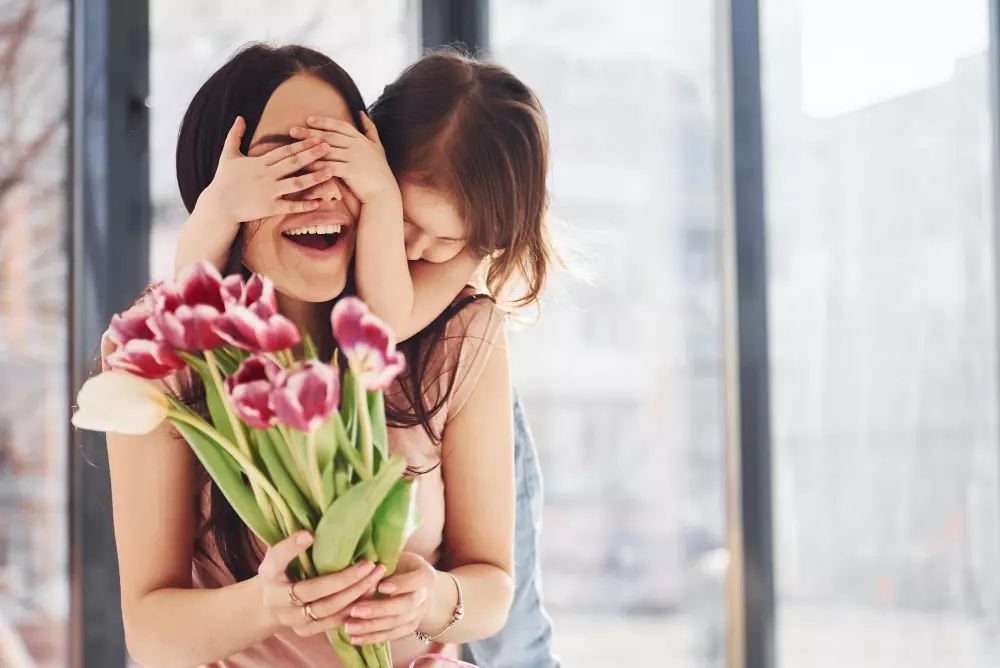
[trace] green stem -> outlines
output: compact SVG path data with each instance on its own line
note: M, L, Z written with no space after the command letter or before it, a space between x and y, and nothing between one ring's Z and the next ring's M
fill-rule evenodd
M278 510L286 526L291 527L297 526L289 508L278 492L267 478L256 466L252 460L241 452L235 445L204 420L184 410L175 409L168 411L168 418L184 423L199 431L220 445L241 467L252 485L256 483L267 496ZM176 399L170 402L175 403Z
M362 384L355 378L355 388L356 402L360 424L362 456L366 471L370 476L374 475L374 462L371 418L368 408L366 391Z
M326 510L327 504L325 497L317 455L316 431L314 430L307 433L307 461L309 466L310 482L313 487L313 492L319 505L320 513Z
M309 500L316 509L322 511L322 507L319 504L320 499L315 494L311 477L309 473L309 468L302 459L302 455L287 426L278 423L277 428L283 439L287 448L291 453L301 478L307 485L312 496Z
M248 458L252 458L252 452L246 438L242 423L235 414L226 396L223 381L213 352L206 350L204 354L211 377L225 410L239 448ZM267 519L274 524L275 518L274 511L266 496L251 479L251 488L258 504Z

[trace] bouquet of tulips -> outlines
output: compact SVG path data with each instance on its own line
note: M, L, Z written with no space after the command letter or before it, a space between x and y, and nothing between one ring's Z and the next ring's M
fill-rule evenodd
M260 275L223 277L209 264L198 264L185 271L176 282L157 285L129 310L113 319L107 335L118 348L104 360L110 370L88 380L78 394L73 424L83 429L145 435L167 420L180 432L243 521L268 546L304 528L314 534L313 546L297 562L299 579L334 573L363 558L384 565L388 576L393 573L402 549L417 524L413 480L404 478L405 458L388 454L383 391L406 366L387 327L357 298L342 298L332 311L332 330L347 367L342 379L337 359L321 361L309 337L278 312L274 284ZM336 653L347 668L392 668L388 645L354 647L340 628L327 633ZM208 420L183 402L159 381L187 368L204 383ZM292 349L302 349L301 359L296 359Z

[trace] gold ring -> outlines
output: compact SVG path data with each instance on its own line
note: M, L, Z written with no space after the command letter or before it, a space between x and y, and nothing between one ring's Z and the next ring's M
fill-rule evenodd
M304 617L308 623L316 623L320 621L313 613L311 604L307 604L302 607Z
M306 604L295 594L294 588L296 583L291 583L289 591L289 599L293 605L301 608Z

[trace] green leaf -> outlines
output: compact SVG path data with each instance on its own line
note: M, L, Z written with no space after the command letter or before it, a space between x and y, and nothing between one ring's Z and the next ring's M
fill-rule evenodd
M336 484L335 483L336 460L332 460L321 473L321 481L325 498L329 499L331 503L336 500L337 496Z
M224 346L212 351L215 357L220 369L225 376L229 376L233 375L242 361L233 354L239 349L228 346Z
M335 433L335 439L338 446L343 457L347 460L348 464L356 470L364 470L363 461L354 442L348 436L339 415L337 415L335 420L332 421Z
M399 557L407 541L419 525L416 503L416 485L414 479L400 479L394 485L377 511L372 522L373 532L373 543L379 562L386 567L386 577L391 576L395 571Z
M321 473L332 462L337 451L338 445L338 427L343 430L339 414L335 411L317 430L315 435L317 460Z
M252 430L251 438L255 439L257 450L271 480L301 526L311 531L315 525L315 520L310 505L293 479L277 451L284 447L284 441L274 442L269 431Z
M257 504L252 491L244 482L240 469L236 461L215 442L193 427L183 422L170 420L185 439L209 474L219 487L230 504L247 526L263 541L268 545L274 545L283 538L266 519Z
M362 558L369 558L369 554L374 554L374 549L372 539L372 531L371 524L365 526L365 528L355 550L352 561L356 561ZM372 562L377 561L377 555L373 555Z
M277 429L271 428L268 432L271 441L275 447L275 452L281 461L283 468L293 480L297 488L304 497L309 500L309 490L307 481L302 478L293 456L281 433Z
M366 665L376 667L374 668L379 668L380 664L375 648L371 645L363 645L361 648L363 657L366 662Z
M367 396L368 408L371 420L372 428L372 436L374 448L385 456L388 454L388 440L386 424L386 420L384 396L382 391L368 391Z
M407 461L400 455L394 455L376 477L354 485L338 498L324 513L315 530L315 541L312 553L319 574L329 574L341 571L351 563L358 543L381 503L405 470Z
M309 360L318 360L318 353L311 337L304 329L301 336L302 340L303 350L305 358Z
M345 494L350 488L350 475L347 470L339 469L335 468L333 473L335 492L335 498L338 499Z
M181 351L177 351L180 357L197 372L202 379L206 393L206 400L213 426L227 439L235 443L236 439L220 390L215 384L210 372L207 361L197 356Z
M377 664L368 665L362 657L360 648L355 647L343 635L340 628L327 630L326 634L335 653L345 668L379 668Z

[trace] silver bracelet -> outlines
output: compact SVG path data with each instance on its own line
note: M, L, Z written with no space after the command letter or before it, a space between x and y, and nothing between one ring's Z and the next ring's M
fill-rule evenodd
M454 583L458 593L457 603L450 622L438 633L434 636L430 636L420 631L415 631L413 635L418 640L425 644L429 644L436 640L457 624L464 617L464 600L462 588L458 579L450 573L444 572Z

